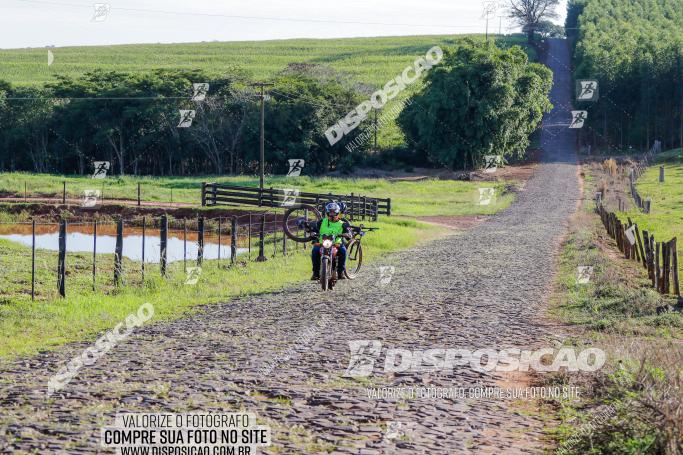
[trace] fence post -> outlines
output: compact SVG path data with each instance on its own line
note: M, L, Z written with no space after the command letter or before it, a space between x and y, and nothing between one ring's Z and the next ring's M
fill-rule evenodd
M63 181L63 204L66 204L66 181Z
M287 237L283 230L283 241L282 248L283 256L286 256L287 252L287 242L286 244Z
M366 214L367 210L366 211L367 203L367 199L364 195L362 198L362 219L364 222L366 218Z
M651 198L649 197L648 196L645 200L644 209L644 213L649 214L651 210Z
M237 248L237 230L238 226L236 217L233 217L231 221L231 264L235 264L236 260Z
M350 208L351 208L350 213L350 220L353 221L354 221L354 212L355 206L354 202L355 198L354 199L354 194L352 191L351 195Z
M121 284L122 264L123 235L123 219L119 218L117 222L117 227L116 240L114 260L115 260L114 269L114 283L117 287Z
M273 243L274 247L273 254L273 258L275 258L277 254L277 229L278 228L274 227L273 234ZM274 214L275 221L276 219L277 221L277 214ZM273 223L276 225L276 221Z
M264 254L264 248L265 226L265 222L266 216L264 212L261 217L259 237L259 255L256 259L257 262L263 262L267 260Z
M661 285L661 279L660 262L659 258L660 254L660 246L661 242L656 242L655 245L655 268L656 286L657 290L661 293L662 286Z
M678 238L674 237L671 242L672 242L672 246L673 278L673 283L674 287L673 290L675 294L680 297L681 296L680 289L678 270L678 262L677 243L677 239Z
M31 300L33 301L35 298L35 225L36 227L35 219L33 219L32 222L32 264L31 273Z
M249 223L248 228L248 255L250 261L251 259L251 251L252 223L252 215L253 214L249 213L248 222Z
M387 198L387 216L391 216L391 198Z
M201 204L202 206L206 206L206 182L202 182L201 187Z
M186 262L187 258L187 220L183 218L183 259L184 273L187 273L187 266Z
M654 235L650 234L650 240L649 238L650 246L650 266L652 271L652 275L651 277L654 289L655 288L656 288L657 279L657 275L655 269L655 242Z
M651 280L652 275L651 274L652 272L650 266L650 255L651 255L649 247L649 236L648 231L644 230L642 231L643 239L643 244L645 252L645 260L644 264L648 272L648 276Z
M145 273L145 250L146 228L146 217L143 216L142 221L142 255L141 272L142 282L144 285Z
M27 202L27 182L24 182L24 188L25 198L25 202Z
M669 290L669 274L670 270L669 265L669 243L665 241L662 245L662 257L663 263L662 267L663 271L662 275L662 288L663 294L668 294Z
M161 275L165 277L166 276L167 260L167 245L168 223L167 215L165 214L161 216L160 223L160 267Z
M221 217L218 217L218 244L217 261L218 268L220 268L221 248L221 228L222 226L221 221Z
M378 203L377 199L373 199L373 221L377 221L378 219Z
M660 183L664 183L665 179L665 171L664 166L660 166L659 171L659 181Z
M197 225L198 235L198 244L197 265L201 267L203 260L204 238L204 217L199 217Z
M637 223L635 226L635 231L637 242L637 247L639 251L640 257L640 259L643 264L643 266L646 266L646 258L645 253L643 247L643 243L641 238L641 234L639 230Z
M97 236L97 220L93 220L93 263L92 267L93 285L93 291L97 290L96 289L96 258Z
M141 185L139 181L137 184L137 205L140 206L141 206Z
M65 297L65 269L66 247L66 240L67 224L66 220L62 219L61 218L59 226L59 243L58 266L58 287L59 293L61 297Z

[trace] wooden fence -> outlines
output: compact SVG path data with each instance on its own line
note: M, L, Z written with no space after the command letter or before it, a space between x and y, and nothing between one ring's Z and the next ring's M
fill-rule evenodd
M651 149L646 153L643 156L630 170L629 176L630 192L635 203L639 208L639 209L645 213L650 213L651 207L651 198L645 198L644 200L638 192L635 185L637 179L641 177L644 172L650 164L655 154L661 152L661 141L655 141Z
M621 222L615 213L607 211L599 200L596 209L609 235L615 240L620 251L624 254L625 258L640 262L647 269L649 278L652 282L653 287L663 294L670 294L672 290L675 295L681 297L678 268L677 237L667 242L657 242L653 233L644 230L640 231L637 224L633 224L629 217L627 224Z
M376 221L379 215L391 216L391 199L375 198L353 194L347 195L298 192L294 190L267 188L261 190L259 188L203 182L202 187L202 206L213 206L221 204L244 205L279 208L285 208L289 206L303 204L318 205L332 200L344 202L348 207L346 214L352 221L356 219L370 219Z

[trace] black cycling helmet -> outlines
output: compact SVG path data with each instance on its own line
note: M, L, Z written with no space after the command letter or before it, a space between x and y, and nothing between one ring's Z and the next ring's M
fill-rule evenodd
M335 202L331 202L325 205L325 213L328 214L339 215L341 211L341 209L340 205Z

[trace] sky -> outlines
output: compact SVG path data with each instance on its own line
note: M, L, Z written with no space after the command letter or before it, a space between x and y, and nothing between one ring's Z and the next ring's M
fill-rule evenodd
M318 0L109 0L97 0L103 13L98 20L94 20L96 3L79 0L0 0L0 49L29 47L150 43L263 40L294 38L325 38L439 34L485 33L486 22L483 18L484 0L352 0L340 1ZM503 13L501 8L494 18L489 21L489 29L497 33L500 28L503 33L519 30L509 19L500 17ZM566 9L566 0L562 0L557 10L560 15L556 22L563 23Z

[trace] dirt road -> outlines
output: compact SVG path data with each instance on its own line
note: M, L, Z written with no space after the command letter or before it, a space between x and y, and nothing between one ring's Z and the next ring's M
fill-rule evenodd
M379 368L364 380L343 377L350 360L349 340L379 340L382 346L407 349L536 347L549 346L547 329L540 321L554 265L552 254L580 195L571 134L565 128L543 132L545 153L535 173L510 209L469 230L389 257L365 271L362 279L341 283L335 293L323 294L309 281L273 294L250 297L208 307L192 317L143 327L92 366L85 367L73 381L48 401L45 396L48 377L90 344L74 344L54 352L2 366L0 447L6 450L82 453L99 452L99 427L112 423L115 412L171 412L245 410L254 412L273 428L275 444L280 453L475 453L525 453L541 451L543 422L509 406L509 401L491 398L395 400L368 397L367 387L404 385L465 388L501 384L502 377L464 367L447 373L385 373ZM549 65L555 72L556 85L551 96L557 109L547 117L549 123L567 122L571 93L568 46L562 40L551 40ZM396 267L390 282L380 280L378 265ZM387 422L401 422L397 437L385 433ZM269 360L273 371L262 371Z

